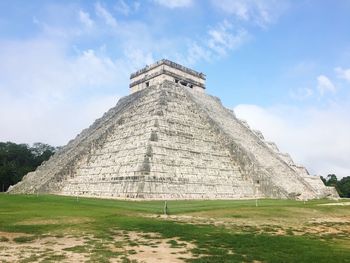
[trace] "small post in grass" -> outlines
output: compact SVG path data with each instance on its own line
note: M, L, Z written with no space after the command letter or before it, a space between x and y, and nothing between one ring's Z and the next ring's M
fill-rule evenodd
M167 216L167 201L165 201L164 206L164 215Z

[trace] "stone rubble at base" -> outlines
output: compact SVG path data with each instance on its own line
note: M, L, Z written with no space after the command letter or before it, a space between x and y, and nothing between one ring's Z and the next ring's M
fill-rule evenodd
M330 197L338 198L338 194L333 187L325 187L319 176L310 176L305 168L294 164L289 155L280 153L276 145L265 141L261 132L251 130L247 123L236 118L233 112L224 107L218 98L205 94L205 75L199 73L167 60L162 60L131 75L131 94L121 99L115 107L111 109L43 164L37 170L26 175L22 181L9 189L9 193L49 193L66 195L115 198L174 199L209 199L278 198L307 199ZM158 74L166 67L174 68ZM169 74L172 70L175 74Z

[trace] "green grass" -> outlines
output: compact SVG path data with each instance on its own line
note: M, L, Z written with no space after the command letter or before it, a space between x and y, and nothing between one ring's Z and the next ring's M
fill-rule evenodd
M79 198L58 196L10 195L0 194L0 231L27 233L33 236L17 237L16 242L31 242L30 238L39 237L45 235L91 235L100 241L92 240L87 242L86 246L76 246L65 250L83 253L88 249L91 254L91 261L108 262L109 258L120 256L120 253L110 251L106 245L112 243L114 233L121 230L158 233L164 238L179 238L180 241L170 240L169 244L173 247L181 247L184 241L191 242L197 246L191 252L201 256L188 261L195 262L251 262L255 260L267 262L350 262L350 254L348 234L338 235L329 235L324 238L318 235L307 234L303 235L293 235L293 228L297 223L306 228L308 219L331 216L350 218L350 206L317 206L331 201L324 200L309 201L306 203L288 200L259 200L257 208L254 200L230 201L168 201L168 210L171 216L195 215L205 219L191 224L156 216L163 213L163 201L133 201L107 200L87 198ZM215 226L206 222L211 218L215 221L220 219L228 222L233 225L226 226L222 225ZM274 235L268 234L276 228L285 228L286 235ZM245 221L253 221L252 225L245 225ZM55 259L47 257L48 261ZM124 261L129 262L126 257Z

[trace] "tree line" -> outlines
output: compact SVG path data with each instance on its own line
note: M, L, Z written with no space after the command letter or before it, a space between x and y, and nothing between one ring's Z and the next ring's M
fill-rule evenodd
M11 142L0 142L0 191L2 192L7 191L10 185L13 185L20 181L27 173L35 170L42 162L47 160L56 152L57 148L43 143L34 143L31 147L27 144L18 144Z
M330 174L325 178L321 176L322 181L323 181L326 186L331 186L335 187L335 188L339 194L340 197L349 198L350 198L350 176L344 177L342 179L338 180L337 176L334 174Z

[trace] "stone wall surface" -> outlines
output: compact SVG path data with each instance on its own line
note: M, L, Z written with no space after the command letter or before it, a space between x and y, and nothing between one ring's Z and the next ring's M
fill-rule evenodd
M337 195L324 186L319 178L308 178L283 159L275 148L263 140L263 136L258 132L250 130L248 126L237 119L231 111L223 107L218 99L204 93L194 91L169 81L165 81L159 85L149 87L121 99L118 104L36 170L26 175L21 182L10 189L9 193L48 193L102 197L121 198L170 199L232 199L262 197L291 198L309 199Z

